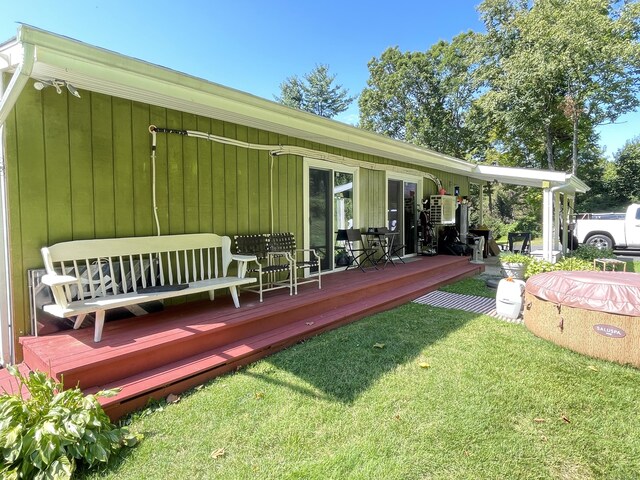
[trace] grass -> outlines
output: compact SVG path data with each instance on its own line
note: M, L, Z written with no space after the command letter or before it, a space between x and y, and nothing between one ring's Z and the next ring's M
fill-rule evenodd
M131 428L146 435L142 443L99 473L88 474L83 478L130 479L159 478L188 479L547 479L636 479L640 470L640 438L638 400L639 370L578 355L531 335L525 327L474 314L411 303L324 334L273 355L182 396L180 402L137 413L131 420Z
M485 281L478 278L467 278L439 289L447 292L485 297L490 298L495 298L496 290L487 287Z
M626 270L627 272L631 272L640 273L640 260L632 260L634 261L627 260L627 265Z

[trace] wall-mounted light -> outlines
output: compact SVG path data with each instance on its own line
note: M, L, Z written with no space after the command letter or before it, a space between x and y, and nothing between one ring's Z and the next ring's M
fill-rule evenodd
M74 96L78 98L82 98L81 97L77 89L72 85L64 80L53 79L51 80L38 80L34 82L34 88L39 91L45 88L50 87L54 87L59 95L62 93L62 87L66 87L69 92Z

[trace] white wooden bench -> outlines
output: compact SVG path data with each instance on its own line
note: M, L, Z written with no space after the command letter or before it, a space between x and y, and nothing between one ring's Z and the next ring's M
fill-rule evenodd
M137 314L141 312L138 304L207 291L212 301L216 289L229 288L235 307L239 308L237 287L256 282L255 278L245 277L248 262L257 260L253 255L232 255L230 237L207 233L191 234L69 241L42 248L42 255L47 273L41 281L51 287L55 303L43 307L46 312L61 318L76 317L74 328L79 328L88 314L95 313L95 326L94 341L98 343L101 339L106 310L123 307ZM228 268L233 260L237 261L237 274L228 276Z

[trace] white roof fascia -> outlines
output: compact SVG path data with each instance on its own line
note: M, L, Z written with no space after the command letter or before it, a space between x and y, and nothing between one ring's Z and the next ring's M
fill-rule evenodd
M432 150L394 139L293 108L169 69L22 24L16 40L0 45L0 56L22 43L34 44L35 55L31 78L66 80L79 90L86 90L248 126L329 146L377 156L417 166L439 170L483 180L543 188L548 183L579 192L587 191L588 187L574 176L555 171L479 165L436 152Z
M477 165L475 173L471 174L472 177L488 181L498 180L498 182L512 184L542 188L561 186L563 190L578 192L583 193L589 190L589 187L576 177L570 174L564 172L558 171L512 167L489 166L485 165Z
M132 58L30 27L22 26L19 33L19 40L36 45L36 57L32 78L55 78L68 81L77 88L110 95L240 124L299 138L313 142L379 156L428 168L434 168L464 175L474 171L474 164L427 149L393 139L332 120L295 109L239 91Z
M15 38L1 44L0 45L0 72L13 72L23 60L24 56L24 49L22 44Z

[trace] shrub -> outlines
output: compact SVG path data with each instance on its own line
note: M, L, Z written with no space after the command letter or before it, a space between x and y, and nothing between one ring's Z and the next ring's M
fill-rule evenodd
M96 398L115 395L117 390L102 391L85 397L79 388L63 390L63 385L41 372L31 372L26 376L21 374L15 366L9 366L8 370L17 380L21 391L25 389L31 394L27 400L18 395L5 393L0 396L0 440L2 462L0 477L7 480L28 479L70 479L78 462L90 468L107 463L111 455L122 447L135 445L141 436L133 434L126 428L119 428L112 424Z
M554 264L548 261L544 260L531 259L527 265L525 273L525 279L527 279L533 275L551 271L585 271L594 270L593 261L586 260L574 257L567 257Z
M601 249L597 247L588 245L580 245L576 250L570 253L567 257L581 259L593 263L593 259L604 258L615 258L615 255L612 249Z
M555 264L555 270L578 271L585 271L594 270L593 261L591 261L575 257L569 257L563 259Z
M556 270L555 264L545 260L533 260L528 263L525 273L525 278L528 278L535 274L547 272Z
M499 255L500 262L505 263L517 263L528 264L533 261L535 261L533 258L527 255L520 254L518 253L504 252Z

